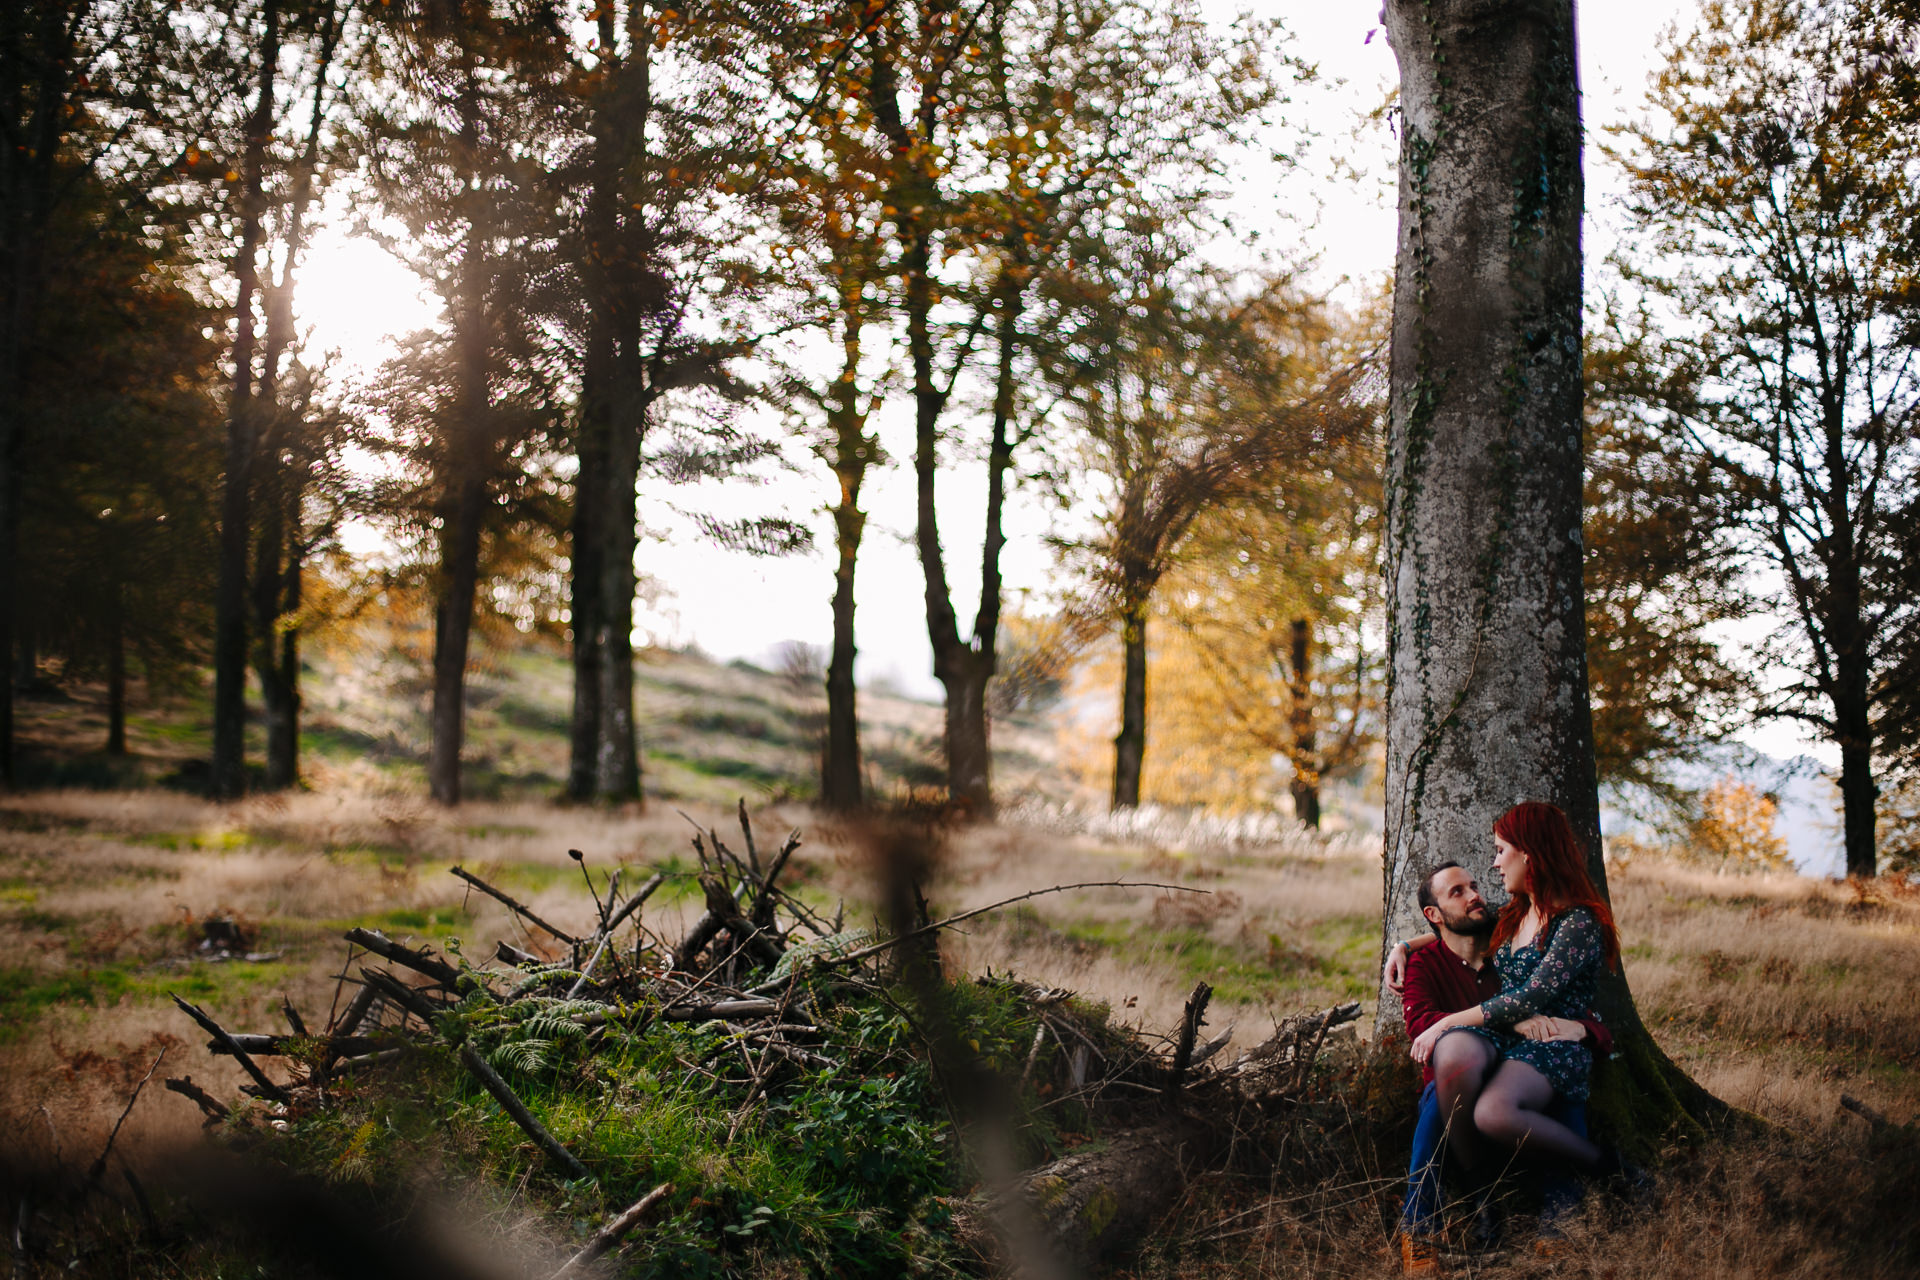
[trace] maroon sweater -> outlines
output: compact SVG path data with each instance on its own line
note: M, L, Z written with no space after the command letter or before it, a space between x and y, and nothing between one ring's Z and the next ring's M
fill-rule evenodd
M1440 1019L1481 1003L1500 992L1502 980L1490 958L1477 970L1472 969L1443 941L1414 948L1408 958L1402 999L1406 1027L1410 1039L1416 1038ZM1596 1058L1603 1058L1611 1054L1613 1042L1610 1032L1591 1011L1581 1020ZM1422 1087L1434 1080L1431 1058L1422 1068Z

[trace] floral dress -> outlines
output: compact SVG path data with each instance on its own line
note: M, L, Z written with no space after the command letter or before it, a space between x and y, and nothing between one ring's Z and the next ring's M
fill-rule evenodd
M1519 1059L1538 1070L1561 1096L1578 1102L1587 1099L1593 1055L1584 1043L1530 1040L1511 1031L1512 1026L1535 1014L1579 1021L1591 1007L1604 953L1604 933L1596 917L1588 908L1570 908L1549 921L1532 943L1516 948L1510 941L1496 952L1495 963L1502 980L1502 992L1481 1004L1487 1025L1468 1029L1488 1040L1503 1058Z

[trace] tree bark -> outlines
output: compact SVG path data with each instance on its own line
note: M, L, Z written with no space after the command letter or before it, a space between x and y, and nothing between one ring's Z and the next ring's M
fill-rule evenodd
M635 801L641 796L641 762L633 704L632 643L637 474L651 396L638 330L644 305L632 288L642 275L621 217L623 158L645 150L651 101L650 63L643 4L627 7L628 52L620 54L615 5L602 4L595 14L606 79L590 123L593 134L592 178L584 223L589 320L578 449L573 571L574 701L568 793L575 800Z
M108 723L106 753L110 756L120 757L126 755L126 664L122 584L117 579L114 584L108 637L107 704Z
M599 554L600 590L596 670L599 682L599 734L595 766L595 792L599 799L613 801L639 800L641 793L640 761L633 701L633 604L636 587L636 487L638 464L647 410L645 380L632 339L621 343L601 512Z
M457 805L461 799L461 754L464 736L464 686L477 588L480 529L486 499L483 479L471 470L462 467L444 511L441 545L440 592L436 606L429 776L430 796L441 805Z
M258 253L263 234L265 153L271 137L279 44L279 8L277 0L264 0L258 98L248 121L246 147L242 161L241 240L235 262L236 328L232 352L233 374L227 417L226 469L223 486L214 647L215 678L211 791L216 798L231 799L245 791L245 685L248 657L248 575L251 526L251 492L258 427L254 381L255 341L255 297L260 291Z
M56 201L56 174L66 153L61 144L67 128L75 67L72 26L66 6L52 3L35 6L12 5L0 10L0 37L15 54L7 60L9 75L0 103L8 111L7 127L21 144L0 149L0 666L13 663L17 614L19 535L25 426L21 403L26 349L38 321L44 259L43 236ZM0 679L0 786L15 783L13 684ZM27 49L37 50L39 57L30 64ZM38 31L28 30L37 18Z
M491 266L487 249L491 229L482 174L469 171L461 198L467 230L453 317L457 393L451 420L445 424L446 454L440 461L445 489L440 506L440 560L435 622L434 679L428 775L431 798L442 805L457 805L461 798L461 753L464 736L464 689L479 571L479 551L494 440L490 379L491 337L487 300ZM463 51L460 138L467 157L480 154L480 127L475 68L470 51Z
M1606 892L1586 669L1582 576L1581 145L1572 0L1388 0L1385 20L1400 65L1403 118L1387 472L1388 692L1383 937L1407 937L1419 930L1414 891L1429 867L1451 857L1491 884L1491 822L1521 799L1559 804L1588 851L1593 882ZM1705 1095L1666 1060L1640 1025L1624 975L1605 975L1598 1002L1628 1061L1596 1078L1595 1115L1617 1140L1649 1135L1705 1109ZM1398 1000L1382 987L1378 1038L1402 1035Z
M304 537L303 510L307 484L306 460L312 447L300 434L305 425L292 407L279 403L281 363L294 344L293 292L296 275L306 244L325 112L328 77L343 26L338 9L329 3L319 16L321 44L317 60L307 136L289 196L280 280L265 292L266 333L256 398L265 419L256 465L259 469L257 498L266 506L254 555L254 666L260 685L266 732L265 786L270 790L283 790L298 784L299 696L298 634L286 620L299 606Z
M600 719L599 637L601 632L599 523L610 411L607 401L611 359L612 334L595 307L590 316L575 446L577 462L571 529L571 595L570 612L573 688L567 797L584 803L594 798Z
M1317 830L1321 823L1320 792L1320 765L1311 679L1311 623L1305 618L1293 620L1290 627L1290 724L1293 752L1292 763L1294 777L1289 787L1296 817L1308 827Z
M855 575L866 519L858 504L865 473L877 453L877 441L865 432L866 415L860 411L858 381L863 323L859 294L843 294L842 338L843 366L830 411L832 462L840 488L839 502L832 508L837 556L832 603L833 639L825 679L828 711L822 770L822 803L831 809L852 810L864 805L855 677Z
M1114 740L1115 754L1110 806L1114 809L1137 807L1140 799L1147 725L1147 647L1148 595L1144 592L1129 593L1120 616L1123 657L1120 728Z

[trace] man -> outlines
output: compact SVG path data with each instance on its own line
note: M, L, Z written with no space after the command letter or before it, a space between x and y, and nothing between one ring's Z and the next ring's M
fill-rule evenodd
M1486 1000L1500 991L1500 979L1486 952L1496 919L1469 873L1452 860L1439 864L1420 885L1416 899L1437 940L1397 943L1389 958L1387 981L1401 995L1408 1038L1416 1038L1439 1019ZM1440 1203L1441 1150L1448 1123L1440 1114L1431 1062L1422 1066L1422 1089L1409 1173L1409 1185L1400 1226L1403 1269L1408 1274L1427 1274L1436 1268L1434 1238ZM1611 1053L1612 1036L1591 1012L1580 1022L1535 1016L1516 1025L1515 1032L1538 1039L1588 1040L1597 1059ZM1581 1188L1569 1172L1557 1172L1543 1181L1544 1219L1564 1212L1578 1202ZM1585 1103L1561 1101L1558 1118L1584 1136L1586 1132ZM1471 1124L1471 1116L1462 1116L1454 1123Z

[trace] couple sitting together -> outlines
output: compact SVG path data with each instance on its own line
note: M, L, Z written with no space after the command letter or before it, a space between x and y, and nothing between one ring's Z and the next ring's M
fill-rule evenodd
M1592 1063L1611 1052L1612 1039L1591 1008L1601 966L1618 969L1619 943L1611 913L1587 874L1585 856L1563 811L1549 804L1522 803L1494 823L1494 866L1510 900L1497 916L1489 910L1469 872L1449 860L1431 871L1420 887L1417 901L1435 936L1396 944L1388 959L1386 983L1401 994L1413 1058L1423 1067L1423 1088L1400 1230L1403 1266L1410 1275L1434 1270L1443 1162L1475 1182L1483 1209L1493 1180L1518 1159L1540 1170L1544 1227L1579 1203L1580 1177L1620 1173L1619 1155L1588 1140L1585 1109Z

